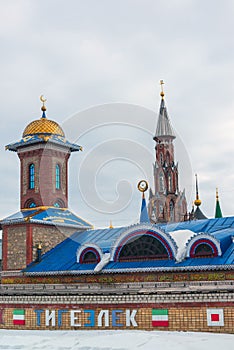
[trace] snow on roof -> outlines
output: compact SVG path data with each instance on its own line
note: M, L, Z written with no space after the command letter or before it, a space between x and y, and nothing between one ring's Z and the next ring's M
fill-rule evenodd
M183 230L179 230L170 232L169 233L176 243L178 248L177 251L175 258L177 262L180 262L185 258L187 250L186 247L187 242L196 234L192 231L187 229Z

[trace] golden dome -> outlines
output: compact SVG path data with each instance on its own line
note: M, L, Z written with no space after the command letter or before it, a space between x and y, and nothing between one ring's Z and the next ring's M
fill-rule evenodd
M43 118L34 121L29 124L25 129L23 133L23 137L30 136L28 135L43 134L49 134L56 135L60 136L65 137L65 135L61 127L54 121L48 119L44 117L41 117Z

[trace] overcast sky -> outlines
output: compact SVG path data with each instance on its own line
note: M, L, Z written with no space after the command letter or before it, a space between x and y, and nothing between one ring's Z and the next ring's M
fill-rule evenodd
M68 0L0 1L1 78L1 172L0 191L1 195L0 214L1 218L19 210L19 163L16 154L3 150L6 144L19 140L26 125L31 121L40 117L40 95L44 94L47 99L47 117L61 123L68 138L84 146L84 152L70 157L70 203L73 210L96 226L106 226L112 218L114 225L132 224L137 221L140 204L140 195L136 188L137 181L145 176L152 183L152 163L154 159L154 143L152 139L155 129L160 100L159 79L165 79L166 102L172 124L177 134L176 158L179 162L180 188L185 188L190 209L194 195L194 174L198 173L203 213L213 218L215 205L215 187L219 186L220 200L223 214L229 216L234 214L234 144L233 140L234 122L234 43L233 39L234 25L234 2L230 0L217 1L183 0L154 1L146 0L91 1ZM99 202L92 203L92 193L95 189ZM94 173L93 179L87 177Z

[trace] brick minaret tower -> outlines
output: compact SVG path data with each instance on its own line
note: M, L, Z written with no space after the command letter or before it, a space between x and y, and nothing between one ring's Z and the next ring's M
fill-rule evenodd
M68 236L75 231L90 228L89 224L69 211L68 206L68 162L71 152L80 151L81 147L66 140L64 132L60 126L54 121L47 119L46 114L45 99L41 95L42 107L42 117L30 123L23 132L22 139L18 142L7 145L6 149L16 152L20 160L20 205L21 211L2 221L3 233L3 271L21 270L31 262L37 258L38 247L42 248L42 253L46 252L62 241Z
M167 111L164 98L163 81L161 81L161 85L162 89L161 94L161 102L159 114L156 131L154 138L156 144L155 148L156 152L156 160L154 166L154 179L155 193L150 189L149 208L149 216L152 222L175 222L182 221L185 219L187 212L187 204L184 191L180 193L178 183L178 164L175 163L174 154L174 146L173 142L176 137L172 128Z
M46 108L43 101L42 112L42 118L31 122L25 129L22 138L23 142L19 144L8 145L7 148L11 151L16 151L20 160L21 177L20 186L20 201L21 209L45 206L54 206L63 208L67 208L68 204L68 195L67 176L68 160L72 151L77 151L81 148L74 145L69 147L65 142L65 135L61 127L54 121L47 119L45 112Z

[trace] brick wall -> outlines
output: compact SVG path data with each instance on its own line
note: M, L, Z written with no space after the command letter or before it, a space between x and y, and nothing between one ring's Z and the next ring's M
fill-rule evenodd
M63 228L45 225L33 225L33 260L37 259L36 258L37 244L40 243L42 244L42 254L46 253L48 251L64 240L77 230L75 229L70 229L66 228L66 230Z
M25 208L25 204L31 199L35 202L36 206L53 206L59 197L64 203L64 207L68 207L68 196L67 173L67 165L70 153L58 146L54 146L50 145L42 145L25 149L19 151L18 155L21 162L21 208ZM35 166L35 189L29 189L29 166L32 162ZM61 168L61 189L55 189L55 168L56 164L59 164Z
M41 243L42 247L42 255L64 240L69 236L76 231L76 229L72 229L54 226L33 224L30 223L18 224L6 226L3 227L3 270L20 270L26 267L26 265L36 259L36 252L38 243Z
M8 228L7 239L7 269L10 270L15 270L24 268L26 265L26 226L24 225L19 225L17 226L9 226Z
M88 296L30 296L0 297L0 328L19 329L127 329L159 330L174 331L198 331L224 333L234 333L234 295L224 297L223 293L215 293L208 295L202 293L194 295L178 295L178 294L167 296L153 295L146 295L100 296L96 295ZM165 326L152 324L152 310L163 310L167 312L168 322ZM25 325L14 325L13 320L13 310L24 310L25 316ZM223 325L209 324L207 317L209 310L213 312L217 316L220 312L223 316ZM78 318L75 320L76 326L71 324L71 319L72 315ZM106 315L108 319L104 320L103 311ZM40 314L39 321L37 315ZM101 312L103 317L99 316Z

